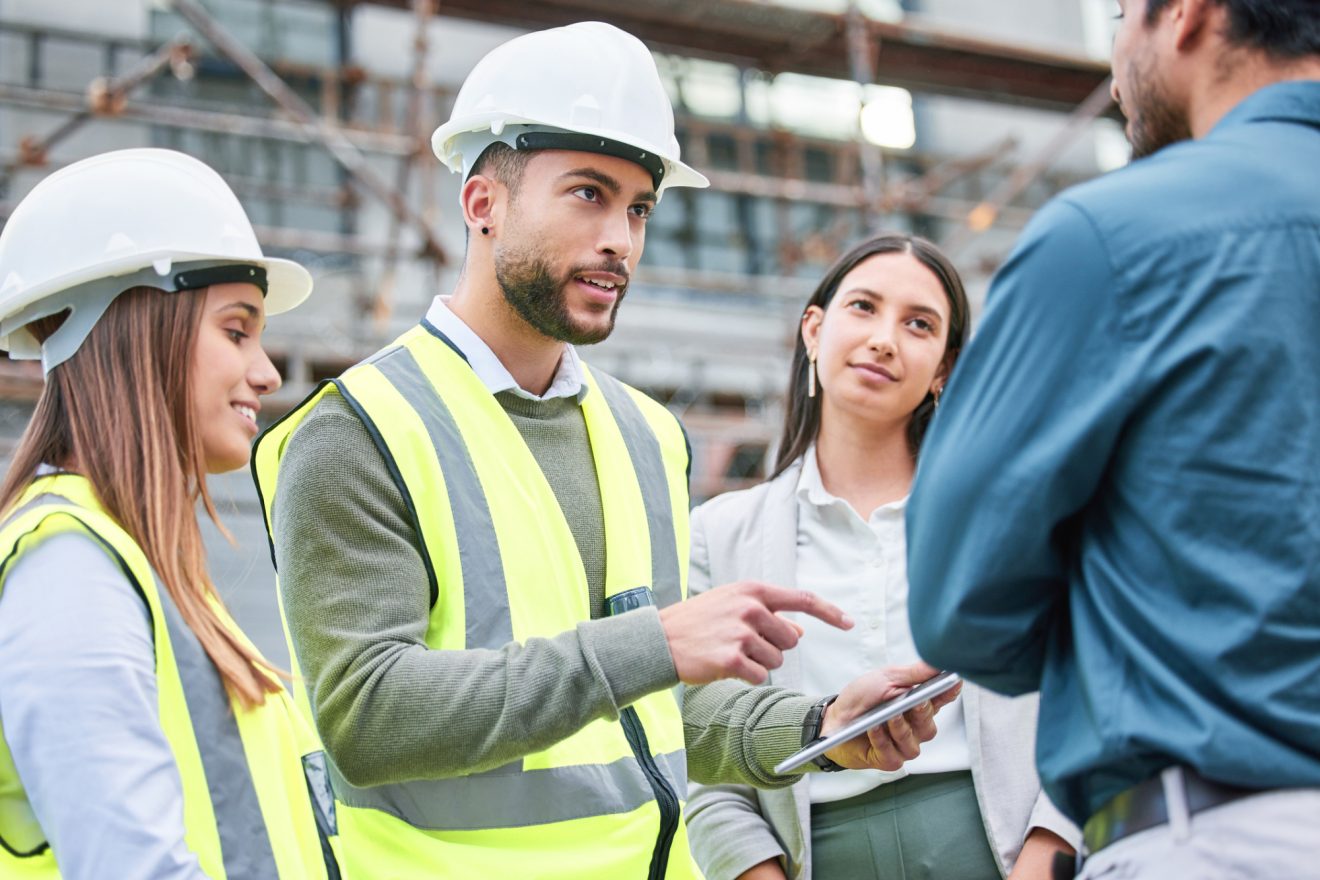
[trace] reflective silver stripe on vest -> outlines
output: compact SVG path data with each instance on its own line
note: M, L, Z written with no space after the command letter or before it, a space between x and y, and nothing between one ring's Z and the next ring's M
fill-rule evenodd
M415 410L426 429L441 466L454 521L464 585L466 649L498 649L514 640L499 545L491 514L472 461L453 415L430 383L410 350L400 346L378 358L374 364Z
M157 589L198 746L213 806L222 852L222 860L228 877L277 878L278 874L269 838L234 713L219 675L194 634L184 621L162 584L157 580Z
M367 788L352 787L332 768L332 777L338 799L347 806L380 810L421 829L459 831L523 827L630 812L655 801L655 792L635 759L630 756L609 764L581 765L524 771L519 761L486 773L448 779L415 781ZM676 786L681 798L686 796L686 764L684 752L680 751L655 757L672 782L680 779L683 784Z
M216 669L175 606L164 586L156 579L155 584L198 747L213 808L225 872L230 878L278 878L278 871L238 727L229 700ZM110 542L80 518L84 526L113 557L131 583L136 581L129 566ZM16 513L20 514L44 503L76 508L77 504L62 496L48 493L35 498Z
M638 480L645 508L650 536L652 568L652 589L661 608L681 601L681 582L669 487L663 456L658 440L642 412L625 387L614 378L593 369L592 374L604 396L620 429Z

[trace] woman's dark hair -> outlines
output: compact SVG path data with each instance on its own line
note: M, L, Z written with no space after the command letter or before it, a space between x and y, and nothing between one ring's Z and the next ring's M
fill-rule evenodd
M948 333L944 358L946 368L951 370L968 337L970 309L961 278L949 259L931 242L926 239L901 233L881 233L862 241L838 259L828 270L803 309L816 306L826 310L844 277L867 259L881 254L898 253L910 254L933 273L943 288L950 307ZM809 397L807 393L808 359L806 346L798 329L786 397L786 414L784 428L771 478L777 476L802 455L816 439L820 426L821 396ZM934 410L934 398L928 393L912 414L907 431L909 446L915 459Z

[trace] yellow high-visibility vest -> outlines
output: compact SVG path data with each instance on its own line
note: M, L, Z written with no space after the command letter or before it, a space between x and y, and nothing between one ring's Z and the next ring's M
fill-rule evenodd
M533 637L553 637L591 618L586 575L574 537L548 482L515 425L448 339L426 322L314 394L258 439L252 463L269 526L281 455L299 423L325 393L339 393L360 416L385 459L415 524L435 595L425 640L435 650L494 649ZM566 880L686 880L701 876L690 853L681 811L686 798L686 763L680 707L674 690L651 694L624 710L619 721L598 720L550 747L485 773L368 787L350 786L331 765L345 865L354 874L379 878L562 878ZM586 370L587 393L581 404L599 483L606 528L606 599L653 595L661 607L685 597L688 550L687 444L677 420L660 405L605 374Z
M337 880L342 876L333 856L335 815L325 759L315 736L286 692L269 693L263 704L249 710L228 697L215 667L159 582L141 548L103 508L89 482L79 475L59 474L36 478L0 528L0 591L12 566L29 550L54 536L75 531L92 537L121 568L148 606L154 645L160 721L182 781L185 839L206 875L217 880ZM0 739L0 878L59 878L56 860L22 787L8 745ZM217 601L214 606L226 626L240 639L246 638Z

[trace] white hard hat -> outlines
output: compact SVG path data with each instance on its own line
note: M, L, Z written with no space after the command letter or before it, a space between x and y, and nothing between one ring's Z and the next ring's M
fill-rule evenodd
M130 149L101 154L69 165L39 182L18 205L0 233L0 347L14 358L41 358L46 372L73 354L116 295L134 286L152 286L175 292L227 281L251 281L264 289L266 314L285 312L305 300L312 288L309 271L293 261L264 257L249 220L234 193L216 171L194 157L164 149ZM30 322L68 309L71 313L56 333L40 346L27 327Z
M498 140L515 149L550 148L606 153L637 161L652 174L657 194L672 186L708 187L708 179L680 161L672 108L650 51L635 37L605 22L584 22L522 35L492 50L474 67L457 95L451 118L434 132L431 145L443 163L466 178L483 151Z

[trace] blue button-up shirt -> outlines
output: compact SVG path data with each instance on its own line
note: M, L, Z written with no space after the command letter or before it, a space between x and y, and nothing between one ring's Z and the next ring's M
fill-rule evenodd
M1273 84L1240 103L1205 138L1180 144L1063 194L1036 215L991 287L982 324L955 370L925 444L908 510L910 615L917 648L927 660L1005 693L1042 692L1036 757L1048 795L1075 820L1083 821L1115 794L1174 762L1193 766L1210 778L1251 787L1320 786L1320 81Z

